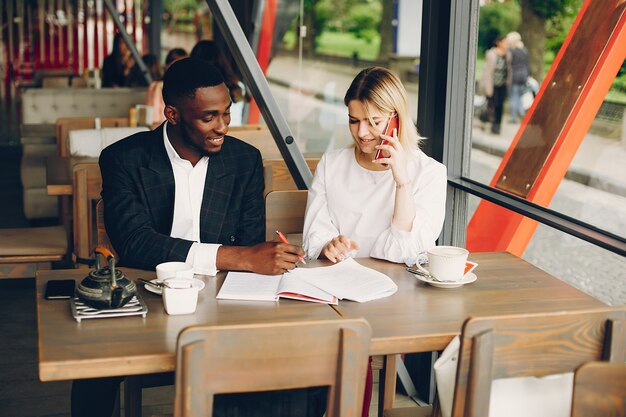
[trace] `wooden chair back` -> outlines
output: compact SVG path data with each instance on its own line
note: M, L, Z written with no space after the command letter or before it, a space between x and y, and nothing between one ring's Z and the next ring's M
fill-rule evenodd
M97 240L96 228L96 217L94 214L94 208L95 204L100 197L102 186L102 179L98 163L80 163L73 166L73 241L74 245L73 250L74 255L79 264L84 260L90 259Z
M69 138L69 132L73 130L88 129L93 129L98 127L128 127L129 123L128 118L122 117L104 117L100 118L90 117L80 117L76 118L58 118L56 124L56 136L59 155L63 157L70 157Z
M276 230L280 231L289 238L291 243L296 244L301 243L303 230L305 212L308 192L305 190L293 190L289 191L272 191L265 197L266 205L266 241L271 241L276 239ZM299 241L301 242L293 241L289 235L300 234Z
M585 362L603 360L623 363L626 358L626 307L612 308L603 309L509 316L470 318L463 325L452 413L453 417L481 417L489 415L489 404L492 379L528 376L540 377L551 374L572 372Z
M272 158L274 159L282 157L270 131L265 125L243 125L239 126L229 127L228 135L239 139L256 147L260 151L263 158Z
M613 417L626 416L626 363L590 362L579 367L575 374L574 381L572 411L571 417Z
M296 190L298 189L290 173L284 160L282 159L263 159L265 187L264 193L266 196L269 192L279 190ZM306 158L305 160L312 173L315 173L316 168L321 158Z
M364 319L339 320L220 326L194 326L183 330L178 336L174 417L211 416L215 394L281 390L321 386L330 386L326 416L331 417L361 416L371 328Z

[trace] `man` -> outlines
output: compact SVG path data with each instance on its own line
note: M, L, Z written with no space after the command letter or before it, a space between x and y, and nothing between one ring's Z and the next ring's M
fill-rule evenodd
M231 99L223 78L215 67L201 60L187 58L173 63L165 75L163 90L166 122L154 131L139 133L107 147L101 154L100 165L103 181L102 193L107 233L122 262L128 266L153 269L157 264L167 261L184 261L194 266L196 273L214 275L219 270L245 270L265 274L280 274L295 267L302 248L280 243L265 243L265 213L263 195L263 170L260 152L250 145L227 135L230 118Z
M136 134L105 148L100 158L103 187L102 193L107 233L123 265L152 270L157 264L168 261L183 261L194 266L195 273L213 275L219 270L243 270L266 274L281 274L293 268L304 253L300 247L278 242L265 242L265 209L263 197L264 181L261 155L257 148L227 135L230 118L231 99L221 74L213 65L199 59L185 58L172 64L164 76L163 89L166 122L154 131ZM107 417L111 415L122 377L75 380L72 389L72 416Z

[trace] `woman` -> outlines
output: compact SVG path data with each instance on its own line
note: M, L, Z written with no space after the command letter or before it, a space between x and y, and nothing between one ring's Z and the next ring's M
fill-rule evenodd
M153 81L150 85L147 93L146 104L152 107L152 114L153 118L152 123L152 127L156 127L165 121L164 110L165 107L162 94L162 90L163 84L162 79L162 75L157 78L153 75ZM187 53L183 48L174 48L167 53L165 60L165 62L162 73L166 71L172 63L189 55Z
M126 44L121 34L117 33L114 37L113 44L113 48L111 54L106 57L103 62L102 73L102 87L139 87L148 85L145 80L139 67L135 62L130 50Z
M491 132L496 135L500 134L503 109L504 104L507 94L507 76L508 72L507 53L507 43L505 37L501 36L495 40L494 46L486 52L484 67L480 82L480 86L484 95L487 97L488 104L493 110L493 118Z
M349 114L349 127L356 147L328 152L320 160L308 196L304 228L304 248L308 258L326 258L334 262L340 261L348 256L371 257L397 262L414 263L418 255L434 245L442 227L445 213L446 175L445 167L423 153L418 147L420 139L409 114L406 91L397 76L385 68L373 67L361 71L353 81L344 98ZM398 118L398 129L389 136L382 134L388 122L395 114ZM388 155L379 159L374 159L378 148ZM380 144L385 139L389 144Z

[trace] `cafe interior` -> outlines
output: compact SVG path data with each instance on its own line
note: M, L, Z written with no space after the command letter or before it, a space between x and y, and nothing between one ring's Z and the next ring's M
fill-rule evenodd
M308 415L281 405L282 396L271 397L270 412L237 408L220 415L220 396L322 388L326 416L577 416L626 416L626 77L626 2L619 0L572 0L562 12L547 16L548 3L525 0L229 0L1 0L0 5L1 100L0 153L2 178L0 223L0 416L71 416L73 381L118 377L122 380L112 416ZM354 145L343 95L362 69L378 65L390 69L405 86L412 121L421 137L420 151L446 167L445 218L435 246L407 261L395 262L364 256L337 262L308 258L274 282L296 277L332 297L307 303L305 291L279 298L278 288L263 300L258 276L220 270L215 276L194 274L192 266L159 264L156 269L127 268L107 235L102 190L102 177L98 159L103 149L133 134L158 129L164 120L160 88L166 54L179 47L188 55L199 41L210 41L221 49L225 60L215 64L236 79L243 95L233 102L228 134L259 149L263 164L266 241L284 240L302 246L308 193L323 154ZM478 84L487 67L485 38L521 32L537 87L520 117L509 118L513 95L505 101L501 125L482 115L492 103ZM116 47L125 49L135 80L124 85L106 86L105 60ZM377 294L356 293L364 281L386 287ZM436 279L454 264L460 273L453 280ZM563 33L558 46L552 47L557 29ZM508 18L493 23L497 12Z

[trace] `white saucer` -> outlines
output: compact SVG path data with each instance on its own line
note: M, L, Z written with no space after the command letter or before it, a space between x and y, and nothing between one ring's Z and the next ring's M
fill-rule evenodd
M152 286L148 284L144 284L144 287L146 290L155 294L161 295L162 293L162 289L157 287ZM198 291L202 290L205 286L205 284L202 280L195 278L191 281L193 281L192 286L198 289ZM158 279L154 279L149 282L158 283L162 282Z
M453 282L440 282L417 274L413 274L416 278L432 286L440 288L456 288L473 282L477 280L477 276L471 272L464 276L464 277L461 281Z

